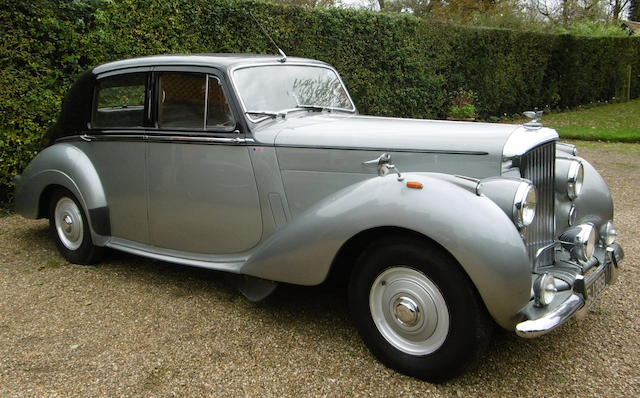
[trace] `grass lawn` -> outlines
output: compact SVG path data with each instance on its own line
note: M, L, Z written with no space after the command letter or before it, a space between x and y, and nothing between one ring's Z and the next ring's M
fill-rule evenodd
M565 112L545 114L542 119L544 125L556 129L560 135L564 139L594 140L616 142L640 142L640 98L629 102L610 104Z

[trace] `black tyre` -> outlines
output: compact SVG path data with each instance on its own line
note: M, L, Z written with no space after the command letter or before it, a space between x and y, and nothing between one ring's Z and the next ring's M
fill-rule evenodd
M351 315L366 345L384 364L404 374L434 382L441 382L458 376L477 363L486 349L491 335L492 323L478 294L468 277L452 256L440 249L417 239L407 238L390 238L373 243L359 258L351 276L349 290L349 302Z
M50 198L49 209L49 219L50 229L59 250L65 259L72 263L88 265L98 262L102 257L104 253L104 248L95 246L92 240L86 215L81 205L72 193L65 189L59 189L52 194Z

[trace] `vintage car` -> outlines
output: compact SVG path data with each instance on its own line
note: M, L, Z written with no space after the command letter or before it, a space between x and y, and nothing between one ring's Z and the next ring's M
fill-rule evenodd
M165 261L241 275L240 289L250 300L260 300L272 292L279 282L315 286L336 275L348 280L348 302L352 318L368 348L386 365L403 373L435 382L458 376L481 357L495 324L526 338L543 335L577 315L584 314L607 285L614 282L624 253L616 241L611 193L603 179L588 162L577 156L574 145L558 143L558 134L536 120L520 125L387 118L360 116L336 70L324 62L292 57L216 54L134 58L100 65L82 75L69 91L57 124L50 131L51 142L16 179L15 209L27 218L48 218L59 250L68 261L80 264L96 263L106 247Z

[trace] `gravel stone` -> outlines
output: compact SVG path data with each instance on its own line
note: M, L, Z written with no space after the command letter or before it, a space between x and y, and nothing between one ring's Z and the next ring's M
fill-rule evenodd
M618 283L608 289L583 321L573 321L547 336L527 341L509 332L498 333L478 368L448 383L435 385L404 376L385 367L369 353L350 322L344 293L334 288L282 286L262 303L252 304L233 288L224 274L160 262L115 252L104 262L95 266L70 265L59 255L48 233L46 220L26 220L16 215L0 218L0 397L177 396L257 397L286 396L335 397L365 396L440 397L621 397L640 396L640 310L638 304L640 234L636 226L640 224L640 145L588 144L579 152L599 169L611 187L616 207L616 221L626 256Z

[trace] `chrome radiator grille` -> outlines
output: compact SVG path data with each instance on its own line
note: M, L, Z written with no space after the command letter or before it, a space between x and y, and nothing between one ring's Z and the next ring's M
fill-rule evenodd
M550 249L542 253L536 262L536 252L541 248L553 243L555 230L554 204L555 146L555 142L550 142L534 148L522 156L520 162L521 177L531 180L537 190L537 201L536 214L533 223L525 229L524 236L530 261L535 266L552 264L554 260L554 251Z

